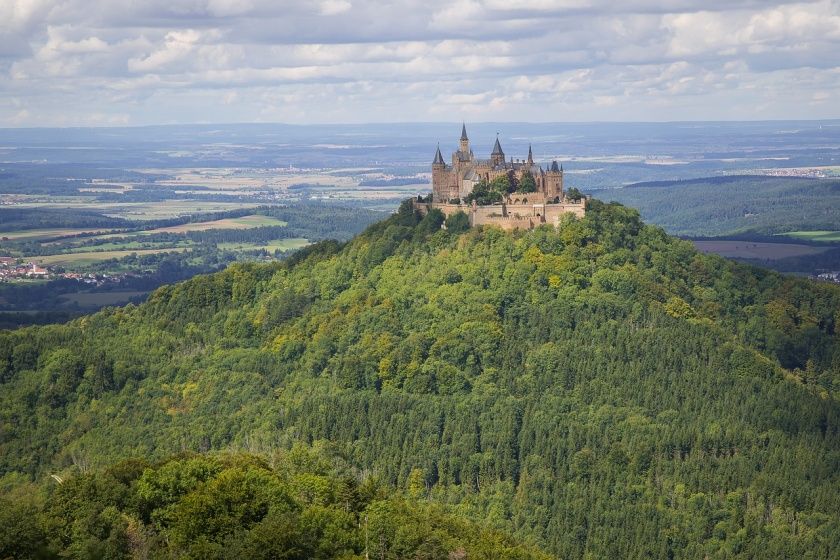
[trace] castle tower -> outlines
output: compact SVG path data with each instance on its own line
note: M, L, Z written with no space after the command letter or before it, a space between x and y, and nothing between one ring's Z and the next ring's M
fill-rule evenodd
M440 149L438 145L432 165L432 175L433 201L438 202L436 201L446 200L446 194L443 192L445 188L445 169L446 165L443 159Z
M505 165L505 156L500 144L499 140L497 135L495 143L493 150L491 154L491 160L494 165Z
M563 175L562 166L558 166L557 160L554 160L545 175L545 194L547 199L553 199L558 196L562 201L563 195Z
M462 131L460 139L459 147L459 151L465 154L470 153L469 141L465 127L465 123L462 123Z

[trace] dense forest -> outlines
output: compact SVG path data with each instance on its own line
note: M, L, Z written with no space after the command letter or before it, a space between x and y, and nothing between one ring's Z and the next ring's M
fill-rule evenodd
M0 556L6 558L159 558L302 560L343 558L347 560L369 558L436 560L443 558L489 560L499 558L515 560L549 560L549 556L515 542L510 536L455 516L425 499L427 490L419 476L412 477L405 488L396 491L374 475L359 471L321 445L311 449L298 444L287 452L279 452L265 458L241 453L204 455L184 453L153 463L140 459L125 460L97 472L78 473L66 480L58 476L45 489L26 484L0 499Z
M15 506L41 520L18 531L48 540L49 550L85 558L80 542L105 547L114 523L143 528L152 548L162 537L170 554L185 554L188 540L226 549L230 533L243 534L231 552L245 550L261 523L285 523L308 543L319 542L303 515L312 504L294 494L294 481L264 462L300 445L326 445L345 462L388 487L413 490L424 504L406 506L404 520L448 515L468 518L563 558L832 558L840 546L840 289L705 255L641 221L636 210L592 200L586 218L509 234L494 228L442 229L443 216L433 211L421 219L408 204L347 243L324 241L274 264L235 264L222 271L156 290L145 304L103 311L68 323L0 332L0 488ZM236 463L245 490L252 475L272 488L288 486L298 518L276 520L265 505L247 523L215 516L251 506L214 506L225 461ZM198 497L146 503L152 493L144 481L170 464L187 469L193 451L220 469L202 479ZM471 546L467 532L443 528L439 540L450 557ZM262 459L222 459L213 450L245 451ZM108 466L134 456L152 462L142 468ZM29 486L47 494L42 504L26 504ZM373 501L347 508L351 526ZM380 542L396 557L397 535L387 532ZM102 492L89 500L61 492L81 492ZM76 508L81 499L101 506ZM108 474L117 467L135 474Z
M840 230L840 179L817 179L793 177L755 176L722 176L675 181L662 181L639 183L622 188L593 191L598 198L620 202L638 208L645 220L660 225L671 234L693 236L727 236L746 232L770 234L801 230Z

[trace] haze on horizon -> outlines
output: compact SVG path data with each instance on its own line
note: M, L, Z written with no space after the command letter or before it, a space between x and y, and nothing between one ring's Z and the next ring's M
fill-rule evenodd
M667 3L651 0L629 0L618 5L608 0L433 0L381 3L359 0L325 0L308 3L264 0L7 0L0 3L0 127L134 125L175 123L242 122L335 123L441 121L612 121L826 119L840 118L840 0L781 2L754 0L676 0Z

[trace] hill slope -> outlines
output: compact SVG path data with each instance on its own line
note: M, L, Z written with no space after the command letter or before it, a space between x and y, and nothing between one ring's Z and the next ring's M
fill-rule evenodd
M434 214L421 221L407 206L347 244L321 243L278 265L237 265L219 273L157 290L143 306L105 311L68 324L0 333L1 470L39 476L69 466L95 467L126 456L162 456L175 451L235 448L268 453L298 441L331 440L350 462L378 472L388 482L404 486L410 477L426 486L430 497L565 557L829 556L840 538L840 407L836 398L840 379L840 290L698 254L691 246L641 222L635 211L594 201L586 219L513 235L491 228L459 234L440 231Z

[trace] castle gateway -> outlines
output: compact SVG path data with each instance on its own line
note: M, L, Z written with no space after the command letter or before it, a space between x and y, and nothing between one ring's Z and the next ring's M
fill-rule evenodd
M581 217L585 214L586 199L581 196L571 200L564 189L564 170L555 160L545 169L534 163L531 147L526 160L507 160L497 137L489 159L478 159L474 156L464 124L459 143L459 149L452 153L451 164L445 162L438 146L432 165L432 193L430 199L415 202L416 208L425 213L431 208L440 209L446 216L461 211L468 215L471 225L494 224L506 229L524 228L529 229L544 223L557 224L563 214L568 213Z

